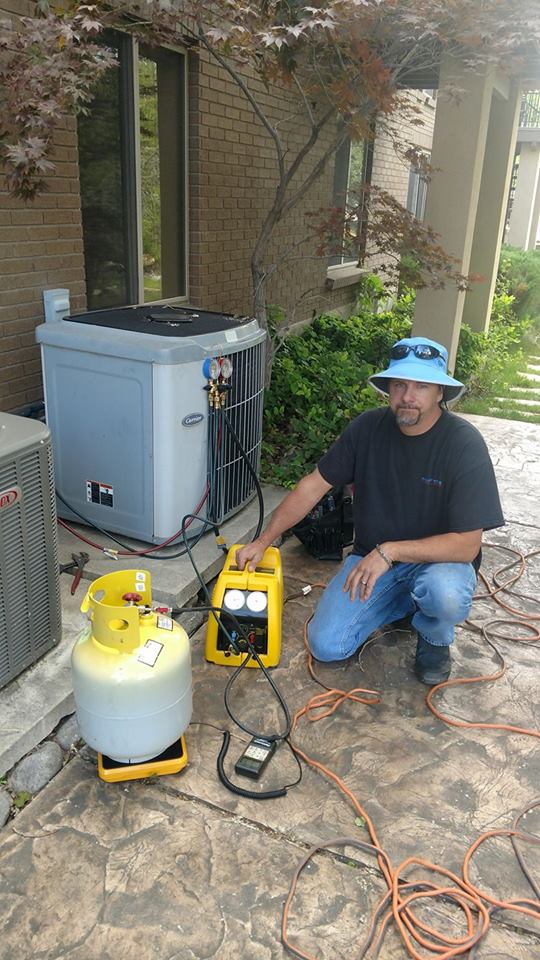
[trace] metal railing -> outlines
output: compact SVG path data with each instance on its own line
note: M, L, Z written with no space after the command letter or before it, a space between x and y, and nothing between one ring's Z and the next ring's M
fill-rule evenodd
M540 128L540 90L538 91L532 91L524 95L522 101L519 124L520 128Z

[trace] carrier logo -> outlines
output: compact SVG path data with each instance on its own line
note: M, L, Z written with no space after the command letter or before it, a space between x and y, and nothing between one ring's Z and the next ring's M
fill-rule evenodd
M195 412L185 416L182 421L182 425L187 426L193 426L201 422L204 418L204 413Z
M14 505L22 499L22 492L19 486L14 486L0 492L0 512Z

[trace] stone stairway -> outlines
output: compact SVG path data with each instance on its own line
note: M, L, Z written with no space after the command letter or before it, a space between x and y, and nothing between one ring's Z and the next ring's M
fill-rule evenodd
M505 396L496 396L492 398L489 414L496 417L507 417L533 423L540 423L540 355L530 355L525 363L524 369L520 371L520 375L527 378L527 385L513 386L509 387Z

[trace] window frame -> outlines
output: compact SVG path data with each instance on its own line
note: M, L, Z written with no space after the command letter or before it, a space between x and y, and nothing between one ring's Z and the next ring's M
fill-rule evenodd
M351 163L351 154L354 142L348 137L336 151L334 168L333 191L333 205L345 208L347 204ZM356 256L348 257L344 254L338 254L329 258L328 264L329 268L338 267L351 267L362 262L365 256L366 238L365 234L367 224L360 213L357 220L358 226L356 241ZM362 182L370 184L373 162L373 141L366 137L363 141Z
M181 292L174 295L145 301L144 296L143 239L143 203L141 173L140 106L138 61L140 56L153 53L136 39L118 29L103 37L105 44L110 43L118 50L119 68L119 114L121 189L125 219L124 234L126 279L125 286L127 302L122 306L138 305L145 303L176 303L188 301L189 281L189 204L188 149L189 142L188 81L188 53L184 48L164 44L156 48L155 53L158 58L160 50L170 51L179 57L179 75L181 88L179 93L178 108L181 119L181 141L178 172L180 200L178 218L179 271ZM83 247L83 256L86 260L86 252Z
M428 181L426 177L421 174L417 168L411 165L409 169L409 173L407 193L406 208L419 222L424 222L427 201Z

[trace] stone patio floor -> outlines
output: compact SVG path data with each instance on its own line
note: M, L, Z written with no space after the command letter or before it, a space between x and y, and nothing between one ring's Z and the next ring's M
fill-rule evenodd
M325 776L305 766L302 781L283 798L261 802L232 795L217 781L216 761L225 728L233 733L227 766L229 775L247 737L227 719L222 694L231 671L204 661L204 628L199 629L193 644L194 721L186 733L189 764L181 774L150 780L105 784L97 776L94 757L84 748L0 833L1 960L233 960L277 960L288 955L280 942L281 911L294 870L311 845L346 836L370 839L349 802ZM425 707L426 690L413 675L414 641L408 631L382 629L361 657L337 666L318 665L318 674L329 686L373 688L382 694L377 707L346 702L333 716L316 723L301 722L295 738L301 748L338 773L374 820L382 845L395 865L412 855L440 864L459 874L466 849L484 830L509 827L518 811L540 797L539 739L500 731L457 729L441 723ZM352 847L319 853L303 875L290 919L290 936L299 950L323 960L347 960L358 956L374 905L387 889L372 858ZM540 547L540 426L469 416L481 430L492 453L508 525L485 535L483 570L487 576L510 559L503 547L512 546L527 554ZM451 717L540 728L538 688L540 645L496 641L508 664L507 674L495 683L457 687L442 691L437 701ZM307 673L302 640L303 622L315 606L319 591L285 604L282 659L273 675L293 713L319 690ZM475 956L479 960L540 960L540 923L516 912L495 914L490 930ZM480 849L471 874L478 887L500 898L533 898L507 841L494 840ZM260 671L245 670L233 692L234 709L246 724L271 733L282 720ZM288 597L306 584L329 580L337 565L313 561L296 541L287 540L282 551ZM454 677L493 672L495 655L476 633L459 627L454 657ZM284 744L280 745L259 786L246 779L240 785L267 790L296 780L298 767ZM458 937L463 932L456 911L436 900L422 913L432 923ZM517 588L523 595L538 597L540 558L531 558ZM392 928L381 945L380 960L401 960L409 955ZM494 603L478 600L470 617L475 622L506 616ZM522 847L529 870L539 878L540 846ZM526 830L540 835L540 806L525 821Z

